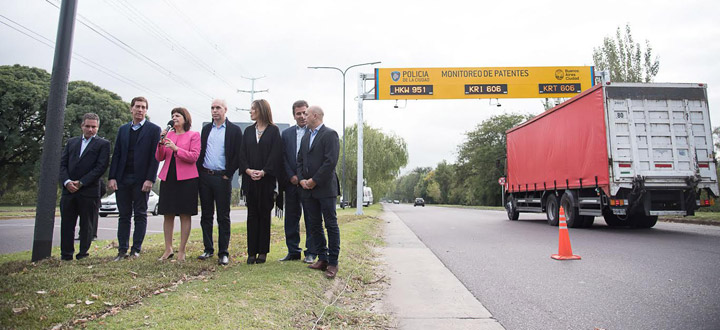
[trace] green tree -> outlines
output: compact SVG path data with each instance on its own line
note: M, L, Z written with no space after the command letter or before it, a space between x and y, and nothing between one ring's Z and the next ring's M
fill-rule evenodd
M438 203L450 203L450 192L454 179L455 169L453 165L448 163L444 160L438 164L435 170L434 179L438 186L439 193L439 197L437 200Z
M50 75L42 69L13 65L15 66L0 66L0 197L17 185L21 185L23 189L27 189L32 180L28 175L34 173L40 156L45 131L44 127L49 89Z
M39 168L45 129L45 122L50 81L50 74L41 69L16 65L12 66L0 66L0 198L11 189L15 192L19 189L35 191L36 180ZM82 115L87 112L95 112L100 116L101 124L98 135L114 141L117 129L122 123L130 121L129 104L125 103L118 95L84 81L69 82L67 104L65 114L65 124L64 141L71 136L80 136Z
M400 168L406 165L408 158L407 145L403 139L392 134L388 135L377 129L364 124L363 135L364 152L363 154L364 162L363 166L366 185L372 188L374 196L385 196L392 186L393 181L399 173ZM345 199L351 202L356 202L357 190L356 180L357 174L357 124L346 129L346 147L347 151L346 162L346 181L341 183L350 196ZM342 164L339 160L336 171L342 172ZM339 158L342 159L342 150Z
M458 160L455 184L459 189L451 193L451 198L456 199L458 203L468 205L501 205L500 189L497 183L497 179L504 174L504 169L496 165L504 164L503 160L506 156L506 142L505 131L528 119L533 115L510 114L502 114L490 118L479 124L475 130L467 133L467 139L458 149Z
M439 203L441 198L440 188L439 185L435 179L435 171L433 170L428 173L420 180L416 186L415 191L415 196L424 198L426 202L431 203Z
M643 52L639 43L635 42L632 36L630 25L628 23L625 27L625 33L623 36L620 27L617 28L615 39L605 36L602 46L593 49L593 58L596 68L600 70L608 70L611 76L611 80L617 82L652 82L659 70L659 61L657 56L653 57L652 48L648 40L645 41L645 51Z
M116 136L118 127L132 120L128 103L122 101L121 97L112 92L85 81L74 81L69 83L68 90L67 107L66 107L64 124L65 128L64 133L65 142L68 138L82 134L81 126L83 114L91 112L96 113L100 118L100 126L97 134L113 143Z
M422 180L433 168L427 167L417 167L409 173L398 178L394 182L394 189L391 195L391 199L396 199L408 202L414 200L415 197L423 197L420 195L416 195L416 188Z

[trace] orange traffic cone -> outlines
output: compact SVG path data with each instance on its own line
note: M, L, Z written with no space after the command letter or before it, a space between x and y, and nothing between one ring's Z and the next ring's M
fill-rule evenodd
M558 254L551 255L551 258L558 260L577 260L581 259L581 256L573 255L567 226L566 221L565 213L562 205L559 210L559 250Z

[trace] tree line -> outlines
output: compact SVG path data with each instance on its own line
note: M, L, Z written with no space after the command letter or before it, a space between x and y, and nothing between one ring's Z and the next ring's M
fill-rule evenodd
M50 74L43 69L17 65L0 67L0 204L34 204L36 200L37 180L39 179L40 161L45 133L45 122L50 84ZM64 125L63 146L69 137L80 135L82 116L89 111L99 115L101 121L98 135L114 142L118 126L131 120L128 103L123 101L119 95L85 81L71 81L68 86L67 106L64 115Z
M479 124L475 129L467 133L465 141L458 147L458 159L456 163L449 163L443 159L435 168L427 167L419 167L414 169L409 173L401 176L394 181L392 189L384 196L388 199L410 202L419 197L424 199L428 203L467 205L480 205L497 206L501 205L501 190L497 180L505 174L505 154L506 150L505 131L531 118L533 115L512 113L493 116Z

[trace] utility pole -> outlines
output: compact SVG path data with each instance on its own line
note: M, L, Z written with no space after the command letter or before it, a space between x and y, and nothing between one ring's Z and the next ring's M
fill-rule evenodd
M256 93L269 92L269 89L259 90L255 90L255 82L256 80L264 78L266 76L258 77L244 77L244 76L241 78L247 79L251 81L251 90L242 90L238 89L237 91L238 93L242 92L246 93L250 93L251 99L251 104L254 100L254 94ZM245 109L237 108L238 110L249 111L249 109Z
M45 134L43 144L43 150L41 158L41 171L38 188L38 200L36 208L36 213L32 254L32 261L37 261L50 257L51 253L58 185L64 121L64 113L66 105L74 29L77 4L77 0L63 0L61 4L60 15L56 40L53 65L45 126Z

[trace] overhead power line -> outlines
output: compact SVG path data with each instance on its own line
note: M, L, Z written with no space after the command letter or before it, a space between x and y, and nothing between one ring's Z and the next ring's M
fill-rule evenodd
M170 103L179 104L179 103L144 85L110 69L76 52L73 52L72 57L86 65L105 74L130 86L149 93L165 100ZM48 38L5 16L0 14L0 18L4 19L4 21L0 21L1 24L5 25L18 32L30 38L47 46L53 50L55 46L55 42ZM8 23L6 21L10 22L12 25Z
M234 60L221 48L206 34L193 22L192 18L187 15L175 5L172 1L164 0L164 2L180 16L195 32L198 36L211 46L214 50L225 58L229 64L235 67L238 72L242 73L246 71L243 67Z
M135 25L141 28L157 39L164 43L170 50L179 54L198 68L207 72L225 84L232 89L237 88L226 79L211 65L206 62L200 57L196 55L180 42L174 38L161 27L154 23L154 20L148 17L126 0L106 0L106 2L112 5L122 14L132 21L136 23Z
M192 84L155 61L105 30L103 28L89 20L83 16L78 14L78 21L86 27L123 50L149 65L157 71L171 78L171 79L184 86L196 93L211 99L213 97L192 85ZM51 1L53 0L47 0L45 1L59 9L59 5Z

